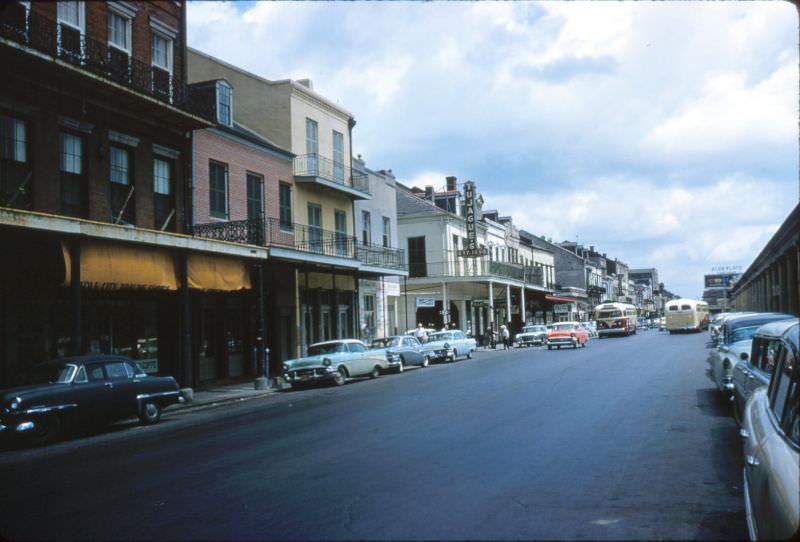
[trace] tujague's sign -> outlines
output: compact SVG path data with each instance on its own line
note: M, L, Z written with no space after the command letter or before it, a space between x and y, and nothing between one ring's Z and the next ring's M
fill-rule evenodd
M467 235L467 242L465 248L458 251L458 256L468 258L473 258L485 256L489 253L487 248L478 246L477 241L477 205L475 197L475 184L471 181L467 181L464 186L465 215Z

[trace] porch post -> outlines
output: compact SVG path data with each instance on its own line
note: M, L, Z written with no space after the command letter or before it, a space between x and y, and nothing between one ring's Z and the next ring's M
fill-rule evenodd
M494 310L493 287L493 281L489 280L489 313L488 317L489 319L489 326L494 330Z
M521 288L520 305L522 325L524 327L527 322L526 313L525 287L524 284Z
M193 383L192 350L191 321L191 317L190 294L188 282L188 254L184 253L179 256L180 264L180 271L181 287L180 294L181 316L180 314L182 341L180 351L180 364L181 386L190 390Z
M70 288L71 292L72 317L71 340L71 355L79 355L83 354L82 341L82 303L81 280L81 249L79 240L75 239L70 242L70 256L71 266L70 270L71 280Z
M442 316L443 324L449 323L449 305L447 297L446 283L442 281Z
M505 324L510 325L511 321L511 303L510 288L510 284L506 284L506 318Z

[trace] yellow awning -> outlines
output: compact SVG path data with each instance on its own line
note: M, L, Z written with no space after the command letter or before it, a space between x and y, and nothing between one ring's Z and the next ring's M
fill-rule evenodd
M252 288L249 271L244 261L228 258L207 255L191 254L188 259L188 280L190 288L203 290L226 291L238 291Z
M136 289L143 290L177 290L178 284L174 259L170 253L142 247L95 242L81 243L80 254L81 286L85 288L104 290ZM62 243L66 271L64 285L68 286L71 282L71 257L66 245Z

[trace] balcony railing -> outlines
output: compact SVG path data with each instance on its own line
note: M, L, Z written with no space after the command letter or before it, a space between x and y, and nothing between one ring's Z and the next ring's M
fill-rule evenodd
M452 257L452 251L448 251L451 257L447 260L434 262L409 262L409 278L428 277L434 278L453 277L494 277L519 281L531 286L545 287L544 274L541 267L495 261L488 257L472 258Z
M95 75L114 82L163 102L208 118L212 112L206 107L200 107L190 99L185 83L167 71L133 58L125 52L111 47L106 43L88 37L77 29L34 12L21 3L13 3L0 10L0 37L69 63Z
M352 259L371 266L402 270L407 269L404 256L404 251L400 249L361 243L353 236L307 225L282 223L277 218L257 218L244 220L198 224L193 227L193 236L239 243L263 246L288 248L312 254Z
M350 167L317 154L307 154L295 157L293 163L293 175L300 177L318 177L364 193L369 195L369 185L367 175L359 174L352 171Z

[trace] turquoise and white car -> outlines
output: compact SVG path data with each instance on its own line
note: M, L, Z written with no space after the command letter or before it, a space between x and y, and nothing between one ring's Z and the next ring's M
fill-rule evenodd
M477 351L477 345L475 339L467 337L461 330L450 330L433 333L428 336L428 342L423 345L431 360L455 361L459 357L464 356L468 359L472 358L472 352Z
M343 385L349 377L367 376L375 378L388 368L385 352L370 351L361 341L353 339L342 339L311 344L308 349L308 355L304 357L288 360L283 364L283 379L294 387L319 381L332 381L337 385Z

